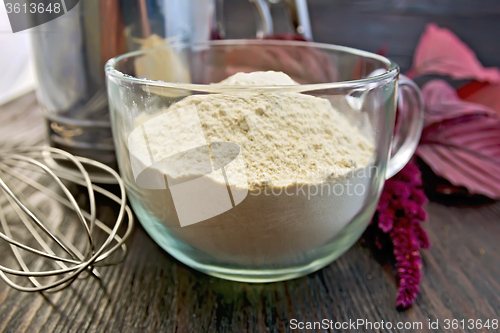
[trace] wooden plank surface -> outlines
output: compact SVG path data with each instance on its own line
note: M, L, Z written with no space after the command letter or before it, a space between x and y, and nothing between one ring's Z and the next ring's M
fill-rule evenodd
M432 201L427 207L430 218L427 227L433 248L423 253L424 275L421 293L415 305L403 313L395 309L396 287L391 266L380 266L372 257L371 252L358 243L342 257L322 270L304 277L285 282L262 284L249 284L226 281L199 273L178 262L163 251L149 238L141 227L137 226L129 242L130 252L124 263L115 267L101 269L103 286L92 279L78 280L67 290L54 294L32 294L17 292L0 281L0 332L269 332L290 331L291 320L306 321L319 321L326 319L341 322L360 319L391 322L423 322L423 332L431 332L427 327L428 320L440 320L440 328L434 332L445 332L444 319L500 319L500 204L485 201L476 206L452 206ZM32 144L43 142L44 124L33 93L0 108L0 143L2 148L23 143ZM104 221L112 219L113 212L106 202L99 202L99 215ZM8 260L10 250L6 242L0 241L1 261ZM401 330L380 330L395 333ZM476 332L468 329L455 331Z

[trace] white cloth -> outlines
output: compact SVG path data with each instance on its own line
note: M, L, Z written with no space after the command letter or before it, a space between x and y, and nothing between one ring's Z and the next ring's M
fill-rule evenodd
M14 34L11 29L9 20L3 0L0 0L0 106L35 89L36 85L36 79L32 57L29 30L19 32Z

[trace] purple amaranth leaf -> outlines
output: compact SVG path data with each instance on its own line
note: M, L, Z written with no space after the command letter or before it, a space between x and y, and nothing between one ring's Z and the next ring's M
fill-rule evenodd
M475 79L479 81L488 81L493 83L500 82L500 71L496 68L484 68L478 60L473 51L454 34L448 29L439 27L434 23L430 23L426 27L416 48L413 61L412 68L407 75L413 77L420 75L433 74L437 74L449 76L455 79Z
M422 89L422 93L425 105L424 124L424 128L432 124L447 120L453 119L459 117L474 114L483 114L493 116L497 115L495 111L483 105L463 101L459 97L455 89L443 80L437 79L428 82Z
M500 83L496 83L498 84L493 84L487 85L466 96L464 96L464 100L474 103L480 104L488 107L495 111L500 115Z
M424 129L419 147L417 149L416 153L433 171L437 175L446 179L456 186L467 188L471 194L481 194L495 199L500 198L500 119L483 114L471 114L433 124Z

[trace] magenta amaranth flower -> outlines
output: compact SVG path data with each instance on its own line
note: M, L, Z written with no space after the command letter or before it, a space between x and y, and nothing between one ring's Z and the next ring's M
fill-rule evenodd
M409 222L399 227L395 227L391 233L391 239L393 240L394 248L393 252L396 260L397 277L399 284L399 290L396 303L398 307L407 308L409 307L417 296L419 290L419 286L421 275L420 271L422 266L419 253L420 241L414 233Z
M407 199L412 195L412 191L411 187L407 186L407 183L401 180L393 180L390 182L386 182L385 187L387 193L397 197L400 199Z
M386 181L375 216L370 226L365 233L365 240L372 241L379 250L384 250L384 247L392 248L392 252L396 265L396 273L399 289L396 303L398 307L405 309L409 307L418 295L421 276L422 264L419 249L429 247L429 240L425 231L421 226L421 222L427 220L427 215L422 207L428 201L423 191L418 187L422 185L422 180L420 171L416 165L410 163L394 177Z
M417 166L414 164L408 163L397 175L390 179L390 181L395 180L401 180L406 183L410 186L421 186L422 184L422 178L421 173Z
M394 224L394 220L396 219L395 211L390 208L388 208L384 211L379 213L378 216L378 225L381 230L385 233L389 233L392 229Z
M414 187L416 188L412 188L412 192L411 197L413 201L414 201L421 206L427 202L427 198L424 193L421 189Z
M430 242L428 238L427 234L423 228L421 227L420 223L413 223L413 234L416 235L420 243L420 247L426 249L428 249L430 246Z

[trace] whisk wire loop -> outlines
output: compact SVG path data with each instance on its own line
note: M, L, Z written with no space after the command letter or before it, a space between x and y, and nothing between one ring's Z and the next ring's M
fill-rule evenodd
M15 269L0 264L0 278L11 287L21 291L33 292L46 291L58 291L69 286L85 271L99 279L101 274L94 267L114 265L122 261L128 252L125 242L133 231L133 215L131 210L126 204L126 194L123 181L115 170L99 162L81 157L77 157L59 149L48 147L28 147L24 148L15 148L8 151L0 151L0 191L7 200L0 202L0 224L4 230L0 234L0 239L10 244L15 259L21 268ZM58 204L69 209L75 213L86 234L85 250L81 251L57 227L51 226L51 220L31 203L22 191L28 189L38 191ZM96 218L96 193L106 197L118 204L119 208L115 223L111 227ZM6 217L4 203L10 207L22 224L17 223L16 228L23 225L43 250L41 250L14 239L9 225L13 219ZM89 167L103 171L114 178L119 188L119 196L93 183L87 169ZM68 188L66 183L72 183L86 188L89 210L82 209ZM55 253L39 232L40 230L71 258L68 258ZM52 260L59 268L50 270L40 270L41 261ZM36 260L28 265L19 250L27 251L42 260ZM26 286L12 280L8 275L27 277L33 286ZM63 167L54 167L54 162L68 162L74 165L78 173ZM108 236L101 242L97 243L97 231ZM51 180L51 184L45 185L40 179L40 174ZM43 284L39 278L54 277L51 281ZM120 227L127 222L126 230L119 233ZM19 186L13 187L7 183L16 181ZM117 258L112 255L119 250L121 254Z

